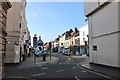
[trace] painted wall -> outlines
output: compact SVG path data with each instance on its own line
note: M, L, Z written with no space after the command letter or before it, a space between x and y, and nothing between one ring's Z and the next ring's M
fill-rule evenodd
M100 8L98 7L102 5L107 1L109 0L91 0L87 1L89 0L84 0L84 8L85 6L84 11L85 16L86 15L90 14L95 10L98 8Z
M65 40L65 35L62 35L60 38L59 42L60 44L59 44L60 46L60 47L64 46ZM64 44L62 45L61 45L62 42Z
M118 61L120 61L120 57L119 59L120 53L120 26L117 28L119 29L118 40L118 49L119 47L118 51L119 55L118 53ZM118 14L120 14L120 1L118 4ZM118 16L118 25L120 25L120 16ZM118 64L120 68L120 63L118 63Z
M89 42L90 58L90 62L98 63L99 64L107 65L116 67L120 67L118 64L118 49L119 51L118 45L119 47L118 34L119 34L118 31L119 31L118 26L119 26L118 23L118 18L120 15L118 13L118 3L115 3L113 2L109 4L103 8L93 14L88 17L89 31L89 40L90 44ZM95 45L97 46L97 50L93 50L93 46Z
M17 35L12 33L13 31L18 32L20 31L20 27L18 26L20 26L21 18L21 6L20 2L11 2L12 6L13 7L8 10L8 14L7 17L8 15L7 23L7 27L6 28L7 32L11 32L9 33L7 34L9 35ZM19 34L18 33L18 35L19 35Z
M83 45L85 45L85 43L83 39L84 37L85 41L88 41L88 36L87 38L88 32L88 24L84 26L79 29L80 37L80 46ZM83 36L83 34L84 34L84 35Z
M70 46L70 39L66 40L65 41L65 48L69 48Z
M84 5L85 9L84 7L84 14L87 15L89 14L98 7L98 0L93 1L95 2L90 1L92 2L88 2L87 0L85 0Z
M7 25L6 29L8 34L6 38L7 42L10 42L6 44L6 50L5 63L15 63L20 61L20 59L19 59L21 54L20 53L20 45L19 44L17 45L16 46L15 42L19 43L21 39L20 37L21 33L20 35L21 27L20 28L21 19L21 2L11 2L12 6L12 8L8 10L8 16L7 14L8 18L7 21Z

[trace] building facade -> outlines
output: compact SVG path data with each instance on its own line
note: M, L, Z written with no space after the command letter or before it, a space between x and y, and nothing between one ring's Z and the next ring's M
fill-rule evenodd
M90 62L99 64L104 65L115 67L120 67L119 60L118 56L120 55L120 25L119 21L120 17L119 11L120 13L120 1L118 0L118 2L115 2L115 0L113 0L110 2L106 2L107 1L103 2L98 2L98 0L95 1L97 2L85 2L85 14L88 18L89 34L89 44L90 58Z
M75 45L74 43L75 50L75 54L78 55L80 54L80 36L79 31L75 33L74 35L74 39Z
M59 38L56 38L55 40L51 42L52 44L52 52L58 52L59 46Z
M64 48L65 43L64 45L65 41L65 33L63 34L59 37L59 47L58 51L61 52L63 52Z
M80 54L87 54L88 52L88 24L84 26L79 29L79 31L80 37L79 35L80 39Z
M7 10L12 7L11 3L7 0L5 2L1 1L0 2L0 78L1 80L4 76L4 59L6 55L5 51L7 50L5 48L6 44L6 38L5 38L7 35L6 29L7 17Z
M7 43L6 44L6 50L5 63L20 63L23 59L24 55L23 57L24 53L24 35L26 34L23 34L23 30L27 28L25 28L27 24L27 22L25 16L25 8L26 4L25 0L21 0L20 2L12 2L11 0L12 8L8 10L8 13L7 17L8 15L7 24L6 30L8 34L6 38Z
M71 29L70 30L65 32L60 36L59 37L59 47L58 51L61 52L65 52L63 51L69 50L71 54L75 54L73 55L79 54L80 50L79 52L79 45L80 47L79 42L80 42L79 33L79 29L78 31L76 27L74 31Z

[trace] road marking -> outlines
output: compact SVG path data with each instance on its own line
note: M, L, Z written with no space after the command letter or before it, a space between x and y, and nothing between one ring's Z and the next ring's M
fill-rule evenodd
M37 74L31 76L39 76L47 74L45 73L40 73L42 74Z
M36 64L40 64L40 62L35 62Z
M42 68L40 69L49 69L46 67Z
M74 66L76 63L73 63Z
M76 69L78 67L72 67L72 69Z
M61 70L55 71L58 72L62 72L66 70L63 69Z
M70 61L65 61L68 62Z
M76 80L80 80L76 75L75 78Z
M15 76L11 76L6 78L22 78L29 79L29 77L21 77Z
M68 63L63 63L66 64Z
M68 58L69 61L72 59Z
M36 65L40 67L43 65Z
M84 73L88 71L82 71Z
M66 63L69 64L71 63Z

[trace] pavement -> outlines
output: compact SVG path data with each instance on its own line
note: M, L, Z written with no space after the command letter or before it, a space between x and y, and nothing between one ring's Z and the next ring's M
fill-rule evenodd
M30 54L32 55L30 57L26 57L26 59L19 64L7 64L5 65L5 69L13 69L13 65L15 69L29 68L43 65L48 64L56 63L56 62L60 59L54 56L51 56L51 60L49 55L48 57L47 55L46 60L47 61L43 61L43 57L37 57L36 61L34 63L34 55Z
M89 57L82 55L83 56L77 55L73 55L70 57L75 58L87 59Z
M120 80L119 73L120 75L120 68L113 67L109 66L102 65L89 62L89 59L85 59L87 60L79 64L79 66L94 72L107 76L114 80Z

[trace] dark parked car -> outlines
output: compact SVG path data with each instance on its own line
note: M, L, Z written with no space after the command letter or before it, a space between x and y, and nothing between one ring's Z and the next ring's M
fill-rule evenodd
M63 55L67 55L70 56L70 49L68 48L64 48L63 51Z

